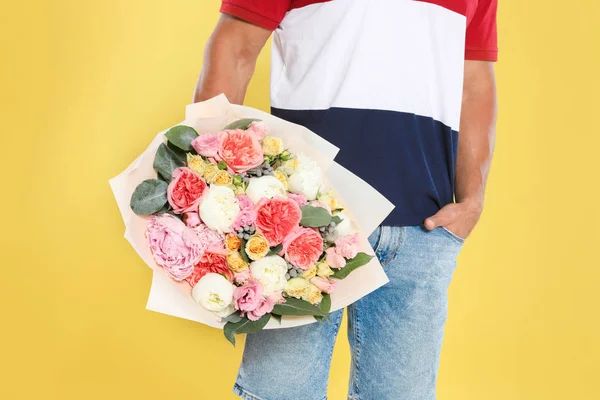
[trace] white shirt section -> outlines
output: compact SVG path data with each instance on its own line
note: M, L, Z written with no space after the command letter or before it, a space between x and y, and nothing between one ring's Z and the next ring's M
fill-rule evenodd
M321 110L333 107L401 111L434 118L455 130L459 128L463 78L466 17L431 3L402 0L336 0L290 11L274 34L272 52L271 93L271 106L278 108L296 110Z

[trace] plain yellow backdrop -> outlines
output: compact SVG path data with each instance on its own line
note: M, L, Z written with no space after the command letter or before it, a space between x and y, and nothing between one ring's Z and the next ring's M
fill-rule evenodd
M144 310L152 275L123 237L124 228L107 180L123 170L147 145L156 132L181 121L200 69L204 44L218 17L218 0L131 0L45 1L2 2L0 29L0 109L2 202L0 303L2 307L0 335L0 399L235 399L231 392L244 342L233 348L216 329ZM569 2L504 0L499 9L500 61L497 65L500 107L497 142L484 216L461 253L450 291L450 311L440 369L438 398L442 400L500 400L599 399L600 263L599 163L600 133L598 128L600 8L596 0ZM345 399L349 358L344 329L337 342L330 379L330 399ZM268 110L268 53L263 52L245 104Z

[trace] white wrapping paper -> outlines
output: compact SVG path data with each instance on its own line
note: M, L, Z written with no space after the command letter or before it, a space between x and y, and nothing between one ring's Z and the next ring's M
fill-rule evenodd
M353 219L360 229L362 246L361 251L373 255L373 250L366 239L370 235L395 207L378 192L365 182L336 163L334 159L339 149L306 128L288 122L256 109L229 104L224 94L203 102L186 106L186 119L179 124L191 126L200 134L217 132L232 121L243 118L257 118L267 122L271 135L283 138L286 147L294 153L303 153L317 161L324 172L326 186L332 188L345 208L345 212ZM220 329L223 325L218 318L195 303L190 295L191 288L185 283L176 283L166 276L161 267L156 264L144 237L146 218L133 213L129 205L131 195L138 184L157 175L152 166L157 147L163 142L166 130L157 134L145 151L120 174L109 181L125 224L125 237L144 261L154 271L152 284L146 309L203 323ZM333 311L343 308L385 284L389 281L379 262L375 256L369 263L356 269L344 279L338 280L336 289L331 296ZM284 316L280 323L271 318L265 329L283 328L303 325L316 322L312 316L300 317Z

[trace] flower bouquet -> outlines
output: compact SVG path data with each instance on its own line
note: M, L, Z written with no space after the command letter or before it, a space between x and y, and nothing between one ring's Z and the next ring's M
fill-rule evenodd
M385 283L387 279L358 225L342 199L328 183L326 171L335 170L331 146L306 129L302 135L289 135L299 127L266 114L259 118L242 111L241 115L221 96L207 102L189 106L199 117L189 117L182 123L160 133L145 153L147 161L152 156L151 170L145 167L146 179L125 179L126 172L110 181L118 201L129 193L128 211L121 205L121 213L136 221L134 246L152 268L161 273L178 288L178 294L164 294L159 297L186 297L202 314L202 318L192 318L213 326L222 326L227 339L235 345L235 334L254 332L262 329L297 325L328 318L338 291L345 291L334 306L346 305L351 297L362 296ZM367 265L374 265L378 279L366 280L366 289L349 291L339 284ZM367 197L386 209L387 213L377 212L375 228L392 208L376 191L369 187Z

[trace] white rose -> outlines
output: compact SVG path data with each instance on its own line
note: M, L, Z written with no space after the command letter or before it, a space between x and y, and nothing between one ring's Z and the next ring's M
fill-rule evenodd
M282 257L275 255L265 257L257 261L252 262L249 266L252 276L256 279L263 285L264 295L267 296L283 290L286 285L286 280L285 276L288 270L286 261Z
M288 186L290 192L298 194L304 194L309 201L317 199L317 195L323 184L322 179L321 170L315 161L303 155L298 155L298 166L288 179Z
M350 235L356 232L356 229L354 225L352 220L342 211L335 214L343 220L338 224L336 226L336 230L339 237Z
M231 314L230 310L233 310L233 296L234 286L222 275L215 273L208 273L201 278L192 290L192 296L195 302L207 310L212 312L219 316L223 317Z
M262 198L287 197L287 192L282 182L275 177L270 175L251 178L248 186L246 190L246 193L251 200L256 204Z
M220 186L214 185L209 189L201 203L199 210L200 216L203 222L211 229L221 233L227 233L231 231L233 222L239 213L240 209L237 199L232 189L226 186Z

